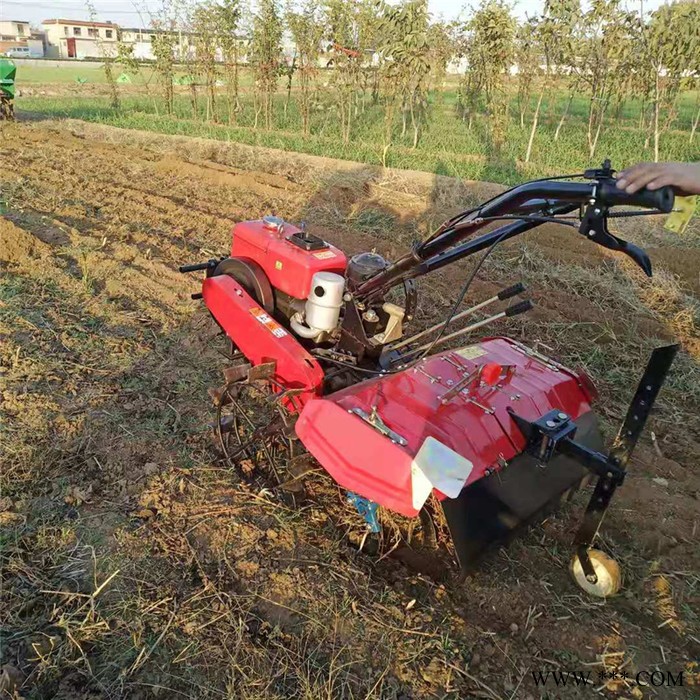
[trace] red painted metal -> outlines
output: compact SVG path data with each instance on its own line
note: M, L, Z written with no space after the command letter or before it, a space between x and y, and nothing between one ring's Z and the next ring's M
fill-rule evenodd
M306 299L311 289L311 279L316 272L327 271L343 274L347 265L347 258L341 250L331 245L319 250L306 251L290 242L288 237L301 231L295 226L285 222L282 235L275 228L267 228L262 220L240 222L233 227L232 257L246 257L255 260L263 269L268 277L273 288L278 289L298 299Z
M324 375L320 365L298 342L291 334L267 314L251 296L229 275L218 275L204 279L202 290L203 297L207 307L224 330L250 362L255 365L274 360L276 364L275 379L287 388L301 388L306 390L298 397L301 405L320 392Z
M502 467L525 448L525 439L506 411L509 407L521 416L533 420L553 409L561 410L574 419L591 410L588 393L575 373L507 338L489 338L476 345L431 356L409 369L349 387L324 398L307 403L297 421L296 432L304 444L340 485L399 513L417 515L412 503L411 461L427 437L431 436L474 464L467 485ZM407 441L405 448L394 443L358 416L350 412L354 407L370 413L374 407L386 426ZM493 364L503 369L493 386L481 381L470 382L460 391L447 393L466 377ZM489 378L493 380L495 370L488 369Z

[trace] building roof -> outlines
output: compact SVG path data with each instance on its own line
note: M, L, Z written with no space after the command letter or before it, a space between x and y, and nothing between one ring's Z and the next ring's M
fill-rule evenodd
M61 19L47 19L42 22L43 25L60 24L65 24L77 26L98 27L117 28L118 24L111 22L97 22L77 20Z

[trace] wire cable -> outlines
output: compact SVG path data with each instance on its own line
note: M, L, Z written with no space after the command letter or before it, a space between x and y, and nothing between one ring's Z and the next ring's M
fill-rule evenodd
M410 361L409 366L423 360L433 349L439 340L441 339L467 293L477 274L483 265L499 243L504 239L508 232L506 231L492 243L481 258L474 267L470 275L461 290L454 304L438 334L427 349L414 360Z

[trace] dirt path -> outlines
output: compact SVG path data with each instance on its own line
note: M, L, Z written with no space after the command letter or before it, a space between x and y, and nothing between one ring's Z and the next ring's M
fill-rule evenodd
M625 262L602 253L577 236L549 229L503 248L480 276L474 298L523 278L537 307L527 318L499 329L590 371L601 388L601 410L608 429L617 425L650 348L680 338L685 349L652 423L657 445L645 436L628 480L603 526L601 547L615 554L625 572L625 591L607 604L583 598L567 577L570 542L586 494L509 547L488 557L480 571L461 585L420 577L390 558L377 562L350 547L322 501L297 511L247 486L220 465L208 435L208 390L226 362L205 335L211 331L206 316L188 294L198 290L195 277L178 275L176 265L226 253L233 222L273 211L291 220L302 220L350 252L374 247L392 256L465 199L475 201L499 190L495 185L453 182L205 141L139 134L75 123L38 122L4 127L0 142L0 389L3 413L0 524L3 530L1 689L19 681L26 698L468 698L590 697L592 692L624 697L692 697L700 649L699 450L700 377L697 320L697 246L667 238L660 228L627 231L653 247L656 281L646 282ZM452 268L423 288L421 320L426 323L444 312L468 266ZM684 687L652 687L598 674L621 667L635 679L637 672L684 672ZM532 671L590 671L590 685L536 686Z

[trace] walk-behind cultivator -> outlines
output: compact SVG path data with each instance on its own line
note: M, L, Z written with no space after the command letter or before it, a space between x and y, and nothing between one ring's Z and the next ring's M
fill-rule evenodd
M573 228L596 244L628 254L649 276L652 268L646 252L608 232L609 217L671 211L675 197L669 188L627 194L615 186L614 173L607 164L584 175L529 181L453 218L393 263L369 251L350 258L331 244L274 216L235 225L230 257L181 267L182 272L207 272L199 295L233 346L232 366L225 370L226 385L212 393L218 410L215 430L226 458L250 478L263 469L279 487L304 492L304 473L323 467L364 519L365 537L380 543L391 523L391 550L434 551L442 560L453 559L467 571L487 547L509 538L521 526L542 520L555 504L592 476L597 482L575 538L571 570L577 583L592 595L608 596L620 589L620 571L614 560L591 547L616 489L623 484L628 462L678 347L659 347L652 355L612 448L606 452L592 407L596 392L590 380L512 339L488 336L461 348L451 341L501 318L528 312L532 303L520 300L495 313L489 310L526 291L519 283L468 309L457 311L481 265L499 243L551 221ZM411 334L417 302L415 279L478 252L482 253L446 318L430 328ZM449 325L468 317L481 319L448 333ZM619 205L643 207L644 211L612 212ZM499 228L478 234L488 223L505 221Z

